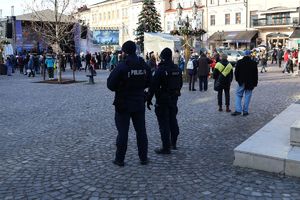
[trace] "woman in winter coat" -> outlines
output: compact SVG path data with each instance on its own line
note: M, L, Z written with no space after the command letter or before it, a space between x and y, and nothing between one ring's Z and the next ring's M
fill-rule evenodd
M223 90L225 94L225 98L226 112L231 112L230 107L230 89L231 83L233 79L233 69L232 65L228 62L226 54L221 54L221 58L220 62L217 63L213 72L213 78L215 81L215 85L218 80L220 82L221 88L217 91L218 93L217 99L218 98L219 111L223 111L222 106L222 98Z

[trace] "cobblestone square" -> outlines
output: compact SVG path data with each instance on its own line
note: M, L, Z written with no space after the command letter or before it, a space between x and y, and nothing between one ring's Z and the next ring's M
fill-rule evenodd
M217 93L213 91L212 80L210 80L208 92L189 92L185 83L180 99L178 119L180 128L178 151L173 151L171 155L156 155L153 150L161 144L157 121L153 111L146 111L146 123L149 142L149 165L143 167L139 162L135 134L131 125L128 147L125 162L125 167L121 168L112 164L115 150L116 129L114 123L113 93L106 88L107 71L99 71L95 79L96 84L90 85L84 82L74 84L58 85L33 82L41 81L41 77L30 78L16 73L12 77L0 76L0 199L6 200L15 199L85 199L95 200L102 199L264 199L300 199L300 179L291 177L233 166L233 149L257 131L292 103L300 99L300 77L281 73L279 67L270 67L267 73L259 74L259 85L254 91L250 106L250 115L246 117L233 117L226 113L217 111ZM234 92L237 83L233 82L231 92L231 109L234 110ZM77 80L88 80L83 72L78 72ZM71 73L67 71L65 77L72 77Z

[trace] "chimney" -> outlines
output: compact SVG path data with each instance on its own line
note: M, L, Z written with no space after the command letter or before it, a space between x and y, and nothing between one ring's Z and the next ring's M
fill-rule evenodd
M11 6L11 16L14 16L14 6Z

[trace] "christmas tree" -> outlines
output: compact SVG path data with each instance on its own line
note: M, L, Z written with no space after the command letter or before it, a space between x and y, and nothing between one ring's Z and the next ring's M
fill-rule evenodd
M137 44L140 45L141 50L143 53L144 49L144 32L161 32L162 30L161 26L160 15L158 14L154 4L154 0L144 0L143 3L143 7L141 12L138 17L138 21L140 21L136 24L138 25L136 32L137 30L136 41L137 39Z

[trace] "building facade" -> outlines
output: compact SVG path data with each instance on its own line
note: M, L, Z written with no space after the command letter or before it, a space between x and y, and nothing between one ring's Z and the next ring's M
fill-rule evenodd
M262 1L248 1L249 11L249 26L250 28L258 30L259 33L258 42L271 48L278 47L285 47L290 48L293 46L289 39L294 30L296 25L298 25L299 21L299 14L298 10L300 5L300 2L295 0L287 0L283 1L279 0L266 0Z
M188 19L193 28L199 28L204 29L207 33L202 37L203 45L212 49L217 46L226 46L237 49L252 48L258 45L265 45L271 48L283 46L288 47L295 46L295 42L289 38L292 34L299 21L299 11L300 1L292 0L217 0L155 0L155 5L161 17L162 28L164 33L169 33L173 30L179 28L179 21ZM119 37L119 45L128 40L134 40L138 21L138 16L142 9L143 0L107 0L102 2L92 5L86 10L80 13L80 18L88 24L91 30L113 30L118 31ZM179 17L178 7L182 7L182 12ZM196 15L193 9L194 4L197 6Z

